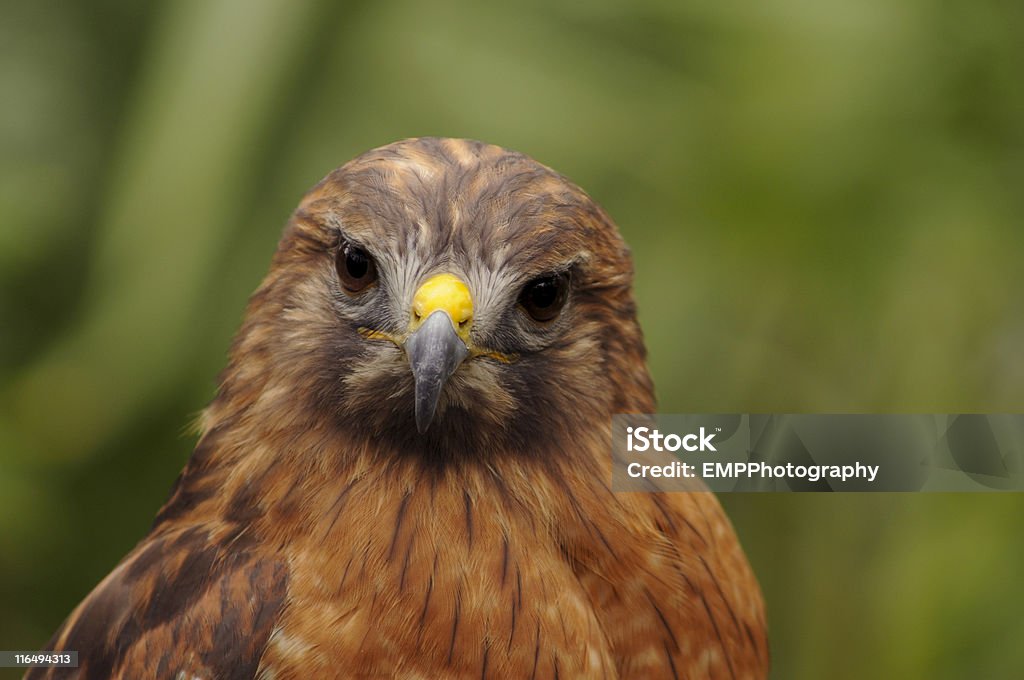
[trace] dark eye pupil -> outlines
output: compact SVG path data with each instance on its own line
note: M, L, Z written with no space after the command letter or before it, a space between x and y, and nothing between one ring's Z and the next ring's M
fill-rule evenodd
M519 303L535 321L543 322L552 320L558 315L565 303L567 296L567 277L563 274L559 274L536 279L525 286L520 296Z
M553 280L549 279L538 282L531 287L530 292L531 301L534 307L541 308L548 308L556 302L558 295L558 290L557 285Z
M350 276L355 279L362 279L368 272L369 266L369 262L366 256L360 251L353 248L348 248L346 254L346 267Z
M339 250L336 257L336 269L341 284L346 293L353 294L361 292L375 282L377 278L376 268L373 260L367 252L361 248L350 243L344 243Z

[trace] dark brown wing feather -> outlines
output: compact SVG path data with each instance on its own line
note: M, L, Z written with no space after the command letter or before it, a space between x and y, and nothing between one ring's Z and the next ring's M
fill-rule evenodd
M237 539L230 550L211 538L211 533L197 527L151 537L139 545L75 610L53 637L47 648L79 651L78 669L32 669L24 680L63 678L94 680L113 678L211 678L239 680L255 678L261 656L284 605L287 577L285 564L239 547Z

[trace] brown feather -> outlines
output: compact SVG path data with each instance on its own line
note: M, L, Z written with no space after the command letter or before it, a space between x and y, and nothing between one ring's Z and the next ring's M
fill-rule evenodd
M373 150L329 175L304 198L285 231L267 278L253 296L216 398L203 416L201 441L149 535L68 619L52 644L82 652L81 677L275 678L765 678L769 663L760 591L728 521L712 494L615 494L610 491L610 418L613 413L654 411L653 391L631 291L632 267L628 250L608 216L574 184L521 154L465 140L417 139ZM363 325L393 335L407 324L412 291L431 272L458 271L474 293L474 340L517 358L508 364L484 357L466 362L450 380L432 426L421 436L413 423L412 378L401 349L360 335ZM572 295L563 316L545 328L527 327L515 297L527 280L552 270L571 271ZM373 304L361 306L340 293L332 264L342 236L366 247L383 273Z

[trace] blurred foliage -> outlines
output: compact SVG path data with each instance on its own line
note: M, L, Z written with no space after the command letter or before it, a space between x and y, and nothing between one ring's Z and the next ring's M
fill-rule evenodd
M329 170L363 150L400 138L427 134L479 138L526 152L578 181L614 215L635 252L639 301L663 411L1024 412L1024 41L1024 4L1007 0L866 2L774 0L758 3L661 0L515 3L234 0L164 2L20 0L0 9L0 534L0 648L40 647L70 609L144 533L194 443L186 425L208 399L246 299L266 268L282 225L303 192ZM1024 669L1021 495L733 496L725 497L769 600L776 678L1010 678Z

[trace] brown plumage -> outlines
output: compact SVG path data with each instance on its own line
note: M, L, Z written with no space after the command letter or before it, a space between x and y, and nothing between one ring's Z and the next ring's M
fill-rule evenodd
M632 295L630 255L609 217L574 184L523 155L472 141L417 138L370 151L332 173L307 194L286 228L268 275L251 300L215 399L202 418L202 437L149 534L68 618L48 647L80 651L81 667L51 676L87 678L764 678L769 660L760 592L728 520L711 494L614 494L610 489L610 415L654 411L655 405ZM442 291L429 296L425 281Z

